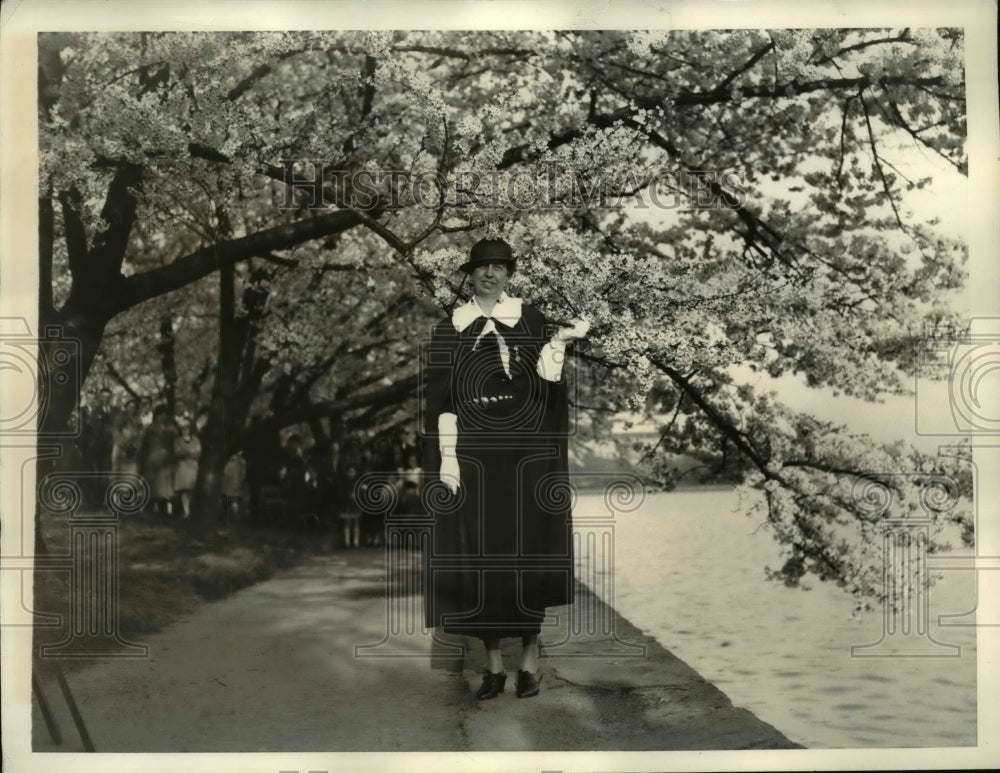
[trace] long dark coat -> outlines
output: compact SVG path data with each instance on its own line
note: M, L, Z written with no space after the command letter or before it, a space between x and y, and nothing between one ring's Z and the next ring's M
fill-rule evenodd
M524 303L520 320L510 326L494 321L508 349L510 376L503 369L497 336L492 333L479 337L488 320L481 316L459 333L450 319L435 326L430 344L424 349L424 467L431 483L425 487L425 507L433 517L431 548L425 557L425 602L427 626L485 639L538 633L546 607L572 603L573 567L569 492L566 487L567 455L567 405L565 384L542 379L535 370L539 354L551 333L538 310ZM441 413L457 414L459 433L457 451L462 486L455 496L436 480L441 463L437 423Z

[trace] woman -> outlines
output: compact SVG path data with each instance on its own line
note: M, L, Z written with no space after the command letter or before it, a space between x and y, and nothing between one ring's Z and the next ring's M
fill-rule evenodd
M190 518L192 494L196 484L201 450L200 440L194 433L193 427L190 421L183 421L181 433L174 442L174 453L176 460L176 466L174 474L174 489L180 500L182 518Z
M487 663L478 699L491 699L504 690L506 679L499 645L503 637L520 637L523 646L516 686L517 698L538 695L538 637L545 608L572 603L572 563L570 514L566 498L552 492L566 476L566 394L561 382L562 356L567 342L586 333L587 323L582 320L548 338L544 316L536 309L504 293L516 266L510 246L502 240L483 240L473 247L470 260L461 266L471 280L475 297L435 327L425 358L425 470L438 472L448 492L442 497L428 491L428 503L434 516L432 548L427 555L425 600L428 626L483 639Z
M246 488L246 471L247 465L243 453L239 452L228 459L225 465L223 477L223 497L229 516L234 519L240 517L242 507L247 497Z
M142 436L142 426L139 416L139 402L134 399L130 399L125 402L124 410L116 417L113 427L113 439L111 464L113 472L122 473L139 473L139 449Z

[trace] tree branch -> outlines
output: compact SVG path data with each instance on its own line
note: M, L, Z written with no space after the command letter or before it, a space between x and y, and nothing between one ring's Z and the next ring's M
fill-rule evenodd
M873 80L865 76L851 78L827 78L801 83L793 82L770 85L740 87L741 99L782 99L821 90L857 90L874 86L885 88L897 85L918 87L944 85L942 77L914 78L903 76L888 76ZM700 92L664 93L646 96L633 96L631 105L612 112L593 116L587 123L598 128L604 128L634 117L639 110L662 109L727 103L733 100L732 88ZM529 160L530 143L508 148L497 167L502 169ZM546 146L550 151L584 136L582 128L574 128L551 136Z
M709 420L713 423L723 436L730 440L754 465L766 478L783 482L778 474L769 467L768 460L763 457L755 447L751 445L745 436L741 433L710 403L704 397L684 375L661 360L650 358L651 363L669 377L692 402L699 407Z
M920 134L923 129L917 130L913 129L904 118L895 101L891 100L887 100L894 122L903 129L915 140L934 152L954 166L961 174L967 176L968 171L965 165L956 161L944 154L941 150L925 140Z
M812 64L817 65L824 64L853 51L863 50L870 47L887 43L903 42L915 45L912 40L908 37L907 30L899 35L895 36L864 41L840 48L834 53L812 62Z
M73 280L77 281L81 279L86 266L88 248L86 232L78 213L81 198L78 190L74 187L67 191L60 192L58 197L60 202L70 273Z
M731 73L713 90L715 91L722 91L727 90L730 86L738 77L752 68L764 56L775 48L773 40L762 48L755 52L751 58L742 66Z
M266 255L275 250L285 249L310 240L345 231L359 224L361 220L355 212L336 211L330 213L285 224L226 242L209 245L161 267L123 279L116 300L116 311L121 312L151 298L176 290L212 273L222 265L235 263L251 257Z
M198 143L193 142L188 144L188 152L192 157L217 163L231 164L232 160L224 154L208 146ZM269 164L257 169L257 173L283 183L287 182L285 171L283 167L273 165Z
M387 405L415 395L419 381L419 374L414 374L381 389L335 400L325 401L294 408L268 418L256 422L250 426L239 440L240 446L244 445L256 436L266 436L267 433L277 431L294 424L319 418L339 416L351 410L362 407Z
M257 67L227 93L226 99L230 101L234 101L247 92L256 81L264 77L272 72L274 68L272 63L267 63ZM275 58L275 63L280 62L286 59L304 52L317 49L311 48L303 48L278 54Z
M139 394L128 382L110 361L105 360L105 366L108 373L117 383L123 387L130 396L136 400L140 400L141 398Z
M110 183L107 197L101 215L108 226L95 237L94 244L88 259L98 265L103 272L119 271L127 248L130 232L136 218L137 201L131 189L140 185L142 178L142 168L132 163L120 163Z
M902 221L892 192L882 166L866 101L862 89L858 95L863 112L874 163L885 194L888 199L897 223L901 231L908 234L908 230Z

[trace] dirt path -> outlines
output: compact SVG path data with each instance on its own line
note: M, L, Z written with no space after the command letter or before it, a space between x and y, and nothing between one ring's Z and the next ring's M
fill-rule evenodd
M542 692L536 699L516 700L512 685L517 663L514 641L505 658L509 675L507 692L494 701L475 701L482 652L472 643L459 638L452 643L473 646L466 660L448 656L446 644L404 629L419 618L419 596L406 596L387 620L384 555L372 550L323 556L211 605L142 642L150 646L149 660L107 660L67 677L98 752L374 751L659 750L794 748L786 738L746 710L734 708L723 694L582 588L572 614L560 614L558 627L543 631ZM45 685L66 739L60 747L52 743L36 706L32 714L35 751L82 751L56 686ZM402 635L386 637L393 621L398 621ZM356 653L356 646L382 643Z

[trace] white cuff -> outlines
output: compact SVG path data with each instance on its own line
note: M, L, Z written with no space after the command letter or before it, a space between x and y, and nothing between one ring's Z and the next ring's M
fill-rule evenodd
M557 382L561 380L567 342L554 338L541 349L536 367L537 373L544 379L548 381Z
M439 415L438 423L439 445L442 457L455 454L458 433L457 422L457 415L453 413L443 413Z

